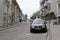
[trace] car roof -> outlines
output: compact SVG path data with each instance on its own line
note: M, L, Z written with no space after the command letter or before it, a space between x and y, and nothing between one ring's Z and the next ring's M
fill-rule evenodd
M42 19L35 19L33 22L33 23L39 21L40 21L40 23L45 21Z
M36 20L43 20L41 19L37 19L39 18L35 19Z

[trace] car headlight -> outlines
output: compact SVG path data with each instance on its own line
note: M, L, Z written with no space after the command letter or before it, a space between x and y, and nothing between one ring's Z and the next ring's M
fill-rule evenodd
M31 27L34 28L34 26Z

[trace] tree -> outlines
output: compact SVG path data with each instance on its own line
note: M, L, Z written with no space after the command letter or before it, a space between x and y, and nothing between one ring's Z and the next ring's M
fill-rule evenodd
M34 16L32 16L34 20L36 17L40 18L40 11L36 11L33 15Z
M49 13L45 16L51 19L55 19L56 17L54 13L55 12L51 12Z

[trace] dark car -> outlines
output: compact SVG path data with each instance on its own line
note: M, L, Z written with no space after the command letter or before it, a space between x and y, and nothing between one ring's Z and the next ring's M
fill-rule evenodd
M30 32L33 32L37 30L38 32L38 30L42 30L46 32L47 31L47 27L44 21L45 20L39 19L35 19L30 26Z

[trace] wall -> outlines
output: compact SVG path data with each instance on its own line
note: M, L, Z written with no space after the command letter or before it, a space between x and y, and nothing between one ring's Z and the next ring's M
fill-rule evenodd
M3 4L3 0L0 0L0 26L2 26L3 20L3 15L2 17L3 13L2 15L3 12L3 8L2 10L3 7L2 2Z
M57 15L57 4L58 0L49 0L49 1L51 4L51 11L55 13L56 17Z

